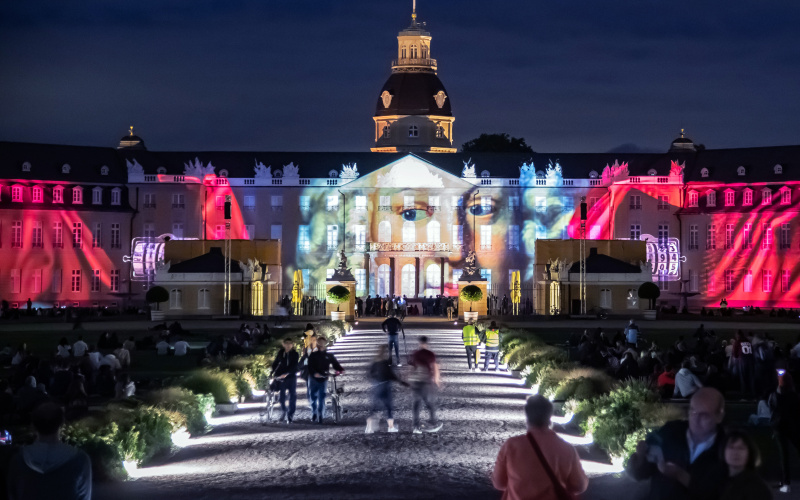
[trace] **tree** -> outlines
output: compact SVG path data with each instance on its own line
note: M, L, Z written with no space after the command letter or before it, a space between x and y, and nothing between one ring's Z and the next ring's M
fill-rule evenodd
M149 289L146 293L146 301L149 303L156 303L157 307L157 310L159 310L159 303L169 301L169 292L164 288L160 286L154 286Z
M527 145L524 138L515 138L506 133L492 134L487 134L483 133L477 138L462 144L462 152L511 152L534 153L531 147Z
M327 293L327 301L337 305L337 313L339 310L339 306L340 304L348 302L350 298L350 291L345 287L341 285L338 285L331 288Z
M642 299L649 299L650 303L649 309L654 309L654 302L660 295L660 289L655 283L651 282L645 282L639 287L638 292L638 297Z
M477 302L481 300L483 296L481 289L475 285L467 285L460 291L459 295L461 299L470 303L470 312L472 312L472 303Z

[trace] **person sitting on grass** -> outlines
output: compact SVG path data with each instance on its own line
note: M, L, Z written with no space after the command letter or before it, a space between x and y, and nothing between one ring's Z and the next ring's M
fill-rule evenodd
M164 339L161 339L156 345L156 350L158 355L161 356L166 355L168 354L170 350L170 346L168 342Z
M174 344L174 356L186 356L190 349L189 345L186 341L181 338Z
M675 388L673 393L673 397L677 397L688 398L704 386L696 375L690 370L691 364L690 360L683 360L682 367L675 376Z

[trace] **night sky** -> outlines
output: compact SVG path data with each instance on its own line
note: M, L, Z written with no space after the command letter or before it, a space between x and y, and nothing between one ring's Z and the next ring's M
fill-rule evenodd
M85 0L78 2L4 1L0 7L0 140L114 146L132 124L151 150L249 150L366 151L372 143L374 106L396 52L396 33L410 23L411 0L223 0L143 0L136 2ZM433 35L432 52L454 108L456 146L484 132L504 132L523 137L538 152L665 151L682 126L695 142L714 148L799 144L800 132L800 1L597 1L525 2L518 0L419 0L418 13Z

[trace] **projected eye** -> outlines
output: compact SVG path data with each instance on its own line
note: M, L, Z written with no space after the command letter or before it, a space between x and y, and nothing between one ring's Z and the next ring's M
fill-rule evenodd
M404 220L413 222L421 220L430 216L427 210L423 209L406 209L401 212L401 215Z
M470 205L467 210L469 215L482 216L486 216L491 215L494 211L494 202L492 201L491 203L487 204L478 203Z

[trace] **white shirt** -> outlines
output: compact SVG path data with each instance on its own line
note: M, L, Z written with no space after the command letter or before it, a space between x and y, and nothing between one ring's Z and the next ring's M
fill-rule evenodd
M675 387L673 396L688 397L690 396L700 388L704 387L703 386L699 379L687 368L681 368L677 373L675 377Z
M162 340L156 346L158 356L159 355L166 355L168 352L170 347L168 343L166 341Z
M705 441L695 444L688 429L687 431L687 441L689 449L690 455L690 463L692 463L705 451L712 447L716 439L716 432L710 438Z
M71 349L69 345L58 345L57 348L57 355L60 357L65 358L69 358Z
M117 370L122 369L119 360L112 354L108 354L100 360L100 365L109 365L112 369Z
M100 365L101 360L101 356L99 352L98 351L94 351L89 353L89 358L93 369L98 369Z
M88 348L88 346L83 340L79 340L74 343L72 348L74 356L80 358L84 356Z
M187 353L189 348L189 344L185 341L181 340L174 344L174 356L185 356Z

